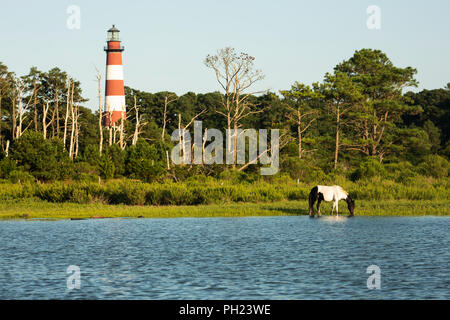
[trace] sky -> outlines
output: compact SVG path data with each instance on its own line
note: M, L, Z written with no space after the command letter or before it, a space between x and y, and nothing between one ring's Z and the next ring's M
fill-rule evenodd
M9 1L3 0L0 6L0 60L18 75L27 74L33 65L44 72L57 66L82 83L83 97L90 99L85 105L95 111L97 103L96 67L104 74L106 58L103 48L106 43L106 31L114 24L121 31L125 85L148 92L171 91L180 95L189 92L204 93L219 90L214 73L203 64L206 55L216 53L218 49L230 46L255 57L255 65L266 77L255 86L255 91L268 90L276 92L290 88L295 81L309 84L316 81L322 81L326 72L332 72L335 65L351 57L355 51L364 48L381 49L397 67L411 66L418 70L419 90L441 88L450 82L450 0L415 1L399 0L325 0L319 1L267 0L160 0L96 1L76 0ZM380 29L368 29L367 20L373 15L367 13L367 8L375 4L380 10ZM80 28L68 28L67 21L74 17L67 10L73 4L80 9Z

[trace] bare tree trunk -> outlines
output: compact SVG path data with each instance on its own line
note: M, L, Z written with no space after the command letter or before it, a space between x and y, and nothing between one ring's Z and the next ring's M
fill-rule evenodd
M186 160L186 159L185 140L183 139L185 138L184 133L184 129L181 128L181 114L178 114L179 121L178 122L178 127L179 139L180 143L182 140L182 146L183 160L183 164L185 164Z
M49 126L53 123L55 116L55 111L53 111L51 120L48 124L47 121L47 117L49 109L49 104L47 101L46 105L47 106L43 105L43 136L45 140L47 137L47 131Z
M33 89L34 95L34 101L33 105L34 109L34 120L35 132L38 132L38 128L37 111L37 94L36 87L36 83L34 80L33 85L34 91Z
M337 169L338 160L339 148L339 142L340 124L340 113L339 106L337 107L336 116L336 135L335 150L334 165L334 169Z
M47 117L47 113L49 108L49 104L47 101L45 106L44 104L43 107L43 138L46 139L47 135L47 125L46 121Z
M194 122L199 116L206 112L206 108L199 113L194 116L186 126L183 126L181 122L181 114L178 114L178 124L179 142L182 143L183 160L183 164L184 163L189 160L190 163L192 159L188 159L186 153L185 134L188 129ZM192 148L194 144L192 144L191 147ZM191 152L191 156L192 158L192 154Z
M204 165L206 163L205 152L205 147L207 140L207 134L208 130L209 129L205 128L205 133L203 138L202 151L202 161Z
M60 131L59 114L59 92L57 87L56 90L55 96L56 96L55 108L53 112L56 113L56 135L59 139L60 135Z
M12 138L15 139L16 135L16 118L17 120L16 111L16 103L15 99L13 99L12 104L11 119L12 117Z
M111 124L110 122L109 131L109 143L108 141L109 146L112 146L112 138L113 140L112 133L112 129L113 129L111 125Z
M99 132L100 136L99 145L99 151L100 155L102 154L103 144L103 129L102 124L103 116L101 100L101 75L97 69L98 90L99 104Z
M80 125L79 120L78 122L80 114L79 113L79 105L77 105L75 111L75 130L74 145L74 156L75 158L78 156L79 148L79 135L81 123Z
M73 102L73 100L71 100L71 132L70 141L69 154L71 159L73 159L74 141L74 137L76 121L75 112ZM73 92L72 93L73 95ZM72 97L73 99L73 96Z
M113 130L114 128L113 133L113 144L116 144L116 140L117 130L116 123L113 124Z
M113 129L112 116L112 112L109 104L107 104L107 112L108 116L109 132L109 146L112 146L113 140Z
M125 146L124 138L124 134L125 116L125 107L123 104L122 108L121 117L120 121L121 121L119 129L119 144L121 149L124 150Z
M163 121L163 125L161 137L161 140L164 141L165 137L166 126L167 120L167 111L168 105L172 102L177 100L177 98L176 96L171 98L170 95L166 95L168 96L165 96L164 105Z
M167 149L166 151L166 157L167 165L167 169L170 170L170 169L169 154Z
M165 98L164 106L163 121L163 125L161 137L162 142L164 142L165 135L166 121L167 110L168 100L167 95Z
M6 144L5 155L7 157L9 156L9 152L10 140L7 140Z
M140 123L139 114L139 108L137 107L136 100L136 96L134 96L134 106L136 117L136 122L135 131L133 136L132 145L136 145L138 140L139 132L139 121Z
M19 87L18 96L18 118L19 122L17 126L16 133L16 139L18 139L22 134L23 111L22 92L21 87ZM20 84L19 86L21 86Z
M67 101L65 118L64 127L64 138L63 136L64 147L66 146L67 132L67 128L69 113L70 97L71 81L69 77L68 82Z
M25 116L26 118L26 113L33 97L33 93L26 104L23 103L23 99L22 95L24 91L24 89L22 81L20 78L17 78L17 97L18 105L17 114L19 122L16 129L16 138L22 137L23 131L24 133L32 122L29 122L29 124L24 130L23 128L23 124ZM16 97L13 97L14 101L16 100Z

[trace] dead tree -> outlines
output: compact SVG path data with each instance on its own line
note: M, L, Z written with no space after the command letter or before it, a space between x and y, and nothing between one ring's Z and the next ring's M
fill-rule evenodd
M5 157L8 157L9 156L9 152L10 140L7 140L6 144L5 153Z
M24 99L23 95L25 91L25 87L24 87L22 79L16 77L15 82L15 88L13 89L12 100L12 106L13 128L13 137L16 139L20 138L27 129L31 123L23 130L23 124L26 117L26 113L28 110L33 96L32 94L25 105L23 101Z
M78 144L80 128L79 118L80 116L79 107L78 103L76 104L71 103L70 114L71 112L71 132L70 136L69 153L70 158L72 159L78 155Z
M142 123L142 114L140 117L139 112L139 106L137 106L136 97L135 95L134 97L134 107L136 119L135 130L134 135L133 133L132 145L136 145L140 134L142 129L148 122L146 122Z
M1 64L1 61L0 63L0 114L0 145L3 149L3 136L1 135L2 129L2 122L3 120L1 116L2 112L2 99L4 95L7 96L9 95L11 82L11 77L10 79L11 74L7 72L7 71L6 67Z
M175 101L179 98L175 97L177 96L173 97L173 95L166 95L164 100L164 104L163 121L163 125L161 137L162 142L164 142L165 137L165 133L167 120L167 108L170 103Z
M267 148L257 155L254 159L250 159L250 161L239 168L238 171L242 171L251 165L257 163L258 160L263 156L268 153L272 151L272 146L268 146ZM281 135L279 139L280 139L279 150L280 150L286 146L292 139L286 132L285 134Z
M109 104L106 105L107 113L109 138L108 142L109 146L112 146L113 142L113 126L114 124L112 122L112 111Z
M80 112L79 106L77 103L75 110L75 125L74 144L74 152L73 156L76 158L78 156L79 148L79 135L81 127L81 123L79 122Z
M74 138L76 123L75 109L73 103L70 103L71 107L70 111L71 115L71 130L70 141L69 154L71 159L73 159Z
M68 79L67 88L67 97L66 110L64 126L64 134L63 139L64 147L66 146L67 134L67 130L69 115L70 105L73 104L73 91L74 87L70 78ZM72 95L71 93L72 90Z
M43 136L45 140L47 137L47 130L49 126L53 123L55 115L55 110L54 112L53 110L51 122L47 123L47 119L49 108L49 104L47 101L45 105L43 105L43 118L42 122L43 126Z
M38 120L37 103L37 93L38 89L37 84L35 78L33 81L33 93L34 99L33 103L34 113L34 120L35 128L34 128L37 133L38 131Z
M178 119L179 117L178 124L178 128L179 140L182 144L183 159L183 163L190 163L191 159L187 159L185 135L185 133L198 117L207 111L208 110L204 109L193 117L191 119L187 125L183 126L181 120L181 114L178 114ZM192 150L195 146L194 142L191 146Z
M101 81L102 77L98 69L96 69L97 73L97 76L96 76L98 83L98 88L99 108L99 136L100 134L99 143L99 151L100 155L102 154L103 142L103 126L102 128L103 115L101 99Z
M122 107L120 123L119 130L119 144L121 149L124 150L126 145L126 141L124 141L125 120L125 106L123 105Z
M264 91L254 92L246 92L251 87L258 81L264 79L264 76L260 70L254 69L253 63L255 58L245 53L236 54L233 48L228 47L218 51L216 55L208 55L205 60L205 65L214 70L218 82L223 91L222 102L223 110L214 110L223 116L227 119L227 129L231 132L232 126L234 130L233 138L235 143L231 144L231 140L227 141L227 147L233 146L233 150L228 149L228 152L233 152L233 168L235 168L237 157L237 130L240 126L241 120L249 115L262 112L263 110L257 110L249 101L249 97L253 94L265 92ZM232 135L227 135L229 140Z

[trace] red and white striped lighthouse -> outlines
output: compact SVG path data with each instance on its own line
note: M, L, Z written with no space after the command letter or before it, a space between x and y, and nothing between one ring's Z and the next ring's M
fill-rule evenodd
M124 49L121 45L120 36L120 32L114 25L107 31L107 46L103 49L107 52L106 69L105 102L105 108L107 113L106 118L106 126L113 126L118 120L126 117L125 95L124 88L122 56L122 52Z

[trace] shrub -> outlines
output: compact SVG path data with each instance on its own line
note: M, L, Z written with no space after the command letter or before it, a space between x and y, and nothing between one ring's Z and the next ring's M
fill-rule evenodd
M100 156L99 149L97 145L89 144L85 149L82 157L83 161L88 163L92 166L96 167L98 164L100 160Z
M35 184L19 184L4 183L0 184L0 200L9 200L26 198L30 198L34 196L35 192Z
M424 175L432 176L436 178L444 178L448 176L448 174L450 167L450 163L444 158L438 155L430 155L424 158L424 162L420 164L419 169Z
M325 181L327 179L327 175L323 171L321 168L314 166L311 162L304 159L300 159L297 157L290 157L285 159L282 163L282 170L289 172L291 178L297 180L298 178L301 182L312 183L317 183L321 181Z
M70 201L73 202L83 204L89 203L92 202L92 195L86 190L82 188L76 188L71 191Z
M70 201L72 198L72 190L66 185L60 182L55 182L57 183L39 185L36 191L36 195L41 199L51 202L61 202Z
M406 184L411 182L411 179L418 175L416 168L409 162L408 161L404 161L402 162L386 164L385 167L387 172L387 176L392 179L393 179L398 182L400 182Z
M153 182L164 173L164 164L160 161L158 152L155 146L151 146L146 142L140 139L137 145L129 147L128 149L126 161L126 171L128 175L132 178L141 180L145 182Z
M115 167L114 163L112 161L107 155L103 154L102 155L98 161L98 167L100 175L104 180L110 179L114 177Z
M253 174L254 175L245 173L247 172L240 171L233 169L228 169L230 170L225 170L219 174L219 179L224 180L230 182L234 184L245 183L251 183L257 180L258 176Z
M17 183L22 184L31 183L35 181L35 179L32 175L27 172L26 172L19 170L13 170L13 171L9 173L9 178L12 183Z
M40 180L46 181L55 180L61 180L72 175L72 162L69 157L67 152L64 147L62 141L58 139L44 139L41 133L31 131L27 131L18 139L14 143L11 149L11 158L18 161L18 165L23 166L25 170L29 172L35 177Z
M122 150L119 145L115 144L114 144L109 147L105 148L104 154L113 162L115 170L114 171L114 177L122 177L125 173L125 163L126 155L125 151Z
M17 169L17 165L15 161L10 158L5 158L0 161L0 177L3 178L9 178L11 172Z
M75 174L74 179L75 181L80 182L97 182L99 178L99 176L87 173L77 173L79 174Z
M354 181L362 179L369 179L375 177L382 177L386 175L386 171L382 164L376 159L374 158L368 158L360 162L359 167L352 173L351 178Z

